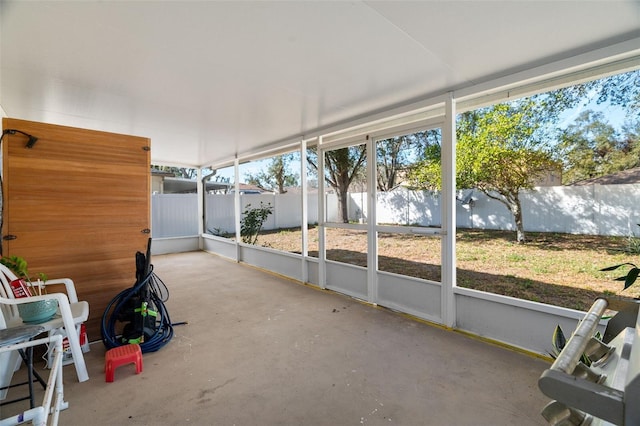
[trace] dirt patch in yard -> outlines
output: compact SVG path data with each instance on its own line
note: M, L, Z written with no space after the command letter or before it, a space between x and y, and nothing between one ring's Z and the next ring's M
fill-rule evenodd
M609 272L600 272L603 267L626 262L638 262L638 256L624 252L628 244L628 238L546 233L527 233L528 243L523 245L515 242L515 233L503 231L459 230L457 234L457 282L458 286L575 309L587 310L597 296L617 296L628 298L640 296L640 283L622 292L623 284L612 279L624 274L624 270ZM381 233L378 240L379 270L440 282L441 264L440 237L415 235ZM328 259L363 266L367 264L366 232L341 229L327 229L326 243ZM259 245L296 253L301 253L301 233L299 229L287 229L262 233L257 241ZM309 255L317 258L318 246L317 227L309 230Z

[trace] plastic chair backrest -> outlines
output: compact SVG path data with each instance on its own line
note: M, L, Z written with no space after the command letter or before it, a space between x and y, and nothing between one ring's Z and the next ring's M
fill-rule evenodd
M11 299L15 299L9 283L17 278L16 275L4 265L0 264L0 297ZM18 310L16 305L0 304L0 312L2 317L0 325L0 329L6 328L6 324L10 322L15 318L19 316Z
M17 279L17 276L8 268L4 265L0 263L0 280L2 284L0 287L0 296L7 298L14 298L10 286L10 282Z

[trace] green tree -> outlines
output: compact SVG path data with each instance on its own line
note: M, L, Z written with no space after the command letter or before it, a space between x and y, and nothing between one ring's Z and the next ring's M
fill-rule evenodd
M573 123L563 130L559 138L558 155L564 164L563 183L568 184L583 180L602 176L631 168L640 166L640 119L635 122L627 121L622 129L622 133L617 132L605 119L603 114L588 110L581 113Z
M622 126L622 135L618 145L619 149L625 157L622 163L623 170L640 166L640 117L636 117L636 122L629 120Z
M538 125L534 118L538 105L529 98L521 101L499 104L462 114L458 120L457 132L456 165L457 170L456 181L457 188L476 188L491 198L504 204L514 217L516 228L516 240L522 244L526 241L519 193L523 190L532 188L537 178L558 166L545 146L544 141L539 140ZM425 154L425 159L417 165L410 175L412 186L429 189L440 189L442 183L440 147L430 147Z
M342 223L348 223L348 193L350 185L358 178L362 178L363 174L366 157L366 144L326 151L325 154L325 180L331 188L336 191L338 198L338 205L341 216ZM317 162L317 152L314 148L310 148L307 158L308 164L317 171L318 167Z
M616 149L616 140L615 129L605 122L602 114L588 110L582 112L576 119L574 123L570 125L561 133L558 147L559 155L564 164L563 179L564 184L572 183L582 180L605 175L604 171Z
M293 154L284 154L272 158L265 171L261 171L255 175L247 174L245 176L246 182L250 184L255 185L264 190L275 192L279 194L283 194L287 192L286 187L297 186L299 181L299 174L291 172L290 168L290 164L293 159Z
M380 191L389 191L397 187L403 177L417 160L419 156L429 145L440 145L440 130L428 130L377 141L376 146L377 178L376 176L377 189Z

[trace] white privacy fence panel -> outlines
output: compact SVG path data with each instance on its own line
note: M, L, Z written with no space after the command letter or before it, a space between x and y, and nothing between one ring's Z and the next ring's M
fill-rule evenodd
M219 194L213 195L207 194L205 197L205 233L210 233L215 235L228 233L235 234L235 219L234 194Z
M532 231L589 234L597 234L599 229L597 211L599 210L598 205L602 202L594 190L595 186L579 186L575 187L544 187L534 192L528 192L522 197L523 203L523 218L526 229Z
M477 229L515 230L515 223L513 218L504 204L490 198L480 192L474 191L473 196L473 201L469 204L463 205L461 201L456 201L456 215L459 227L463 227L460 222L465 223L464 227ZM525 219L525 226L527 225Z
M428 191L411 191L408 198L409 208L409 224L417 224L421 226L441 226L441 199L439 195Z
M613 235L640 235L640 213L639 209L640 201L640 184L635 184L631 185L617 185L616 191L610 191L611 185L597 187L597 196L601 201L597 213L599 228L599 233L604 233L609 234L615 232Z
M274 205L273 224L274 229L296 227L301 225L302 213L301 196L298 194L283 194L279 195L273 195L273 200L272 205Z
M336 194L327 194L325 197L325 202L326 222L341 222L338 202L338 198ZM349 218L352 220L356 220L355 213L354 214L356 205L352 198L349 198L350 202L348 206Z
M161 238L198 235L197 194L153 194L151 198L152 232L152 238Z
M640 199L640 184L610 185L540 187L533 191L526 191L521 194L525 231L624 236L640 234L640 213L638 207ZM401 188L395 191L377 194L377 207L378 223L388 223L406 225L441 226L441 199L438 193L427 191L411 191ZM197 194L154 194L152 198L152 236L157 238L196 235L198 227ZM457 226L461 228L515 230L514 218L503 204L475 190L471 204L456 203ZM264 226L266 230L301 226L302 211L300 194L242 194L241 199L241 212L250 204L253 209L259 207L261 202L274 206L274 212L267 220ZM234 233L234 196L230 194L206 195L206 232L221 233ZM366 193L350 193L348 208L350 220L358 221L361 217L367 220ZM328 221L340 221L336 194L327 194L325 203ZM318 194L309 194L308 199L308 223L313 224L318 222ZM463 191L464 196L470 191Z
M395 224L429 226L440 226L441 222L441 211L439 194L428 191L410 191L403 188L399 188L394 191L377 193L377 213L378 223L385 224ZM363 197L358 197L359 201Z
M302 212L301 196L297 194L240 194L241 213L247 209L260 208L261 204L265 207L270 204L273 208L273 214L269 215L263 226L265 230L296 227L301 226ZM235 233L234 206L234 194L208 194L206 198L206 204L207 232L216 234ZM316 194L308 195L308 223L313 224L318 223L317 214L318 203Z
M572 187L544 187L535 192L527 194L527 205L523 204L525 226L529 228L526 221L531 220L531 230L535 231L556 232L619 236L640 235L640 229L637 225L640 221L640 215L637 207L640 200L640 184L628 184L624 185L599 185Z
M523 219L526 231L621 236L640 235L640 213L638 207L640 200L640 184L627 184L625 185L601 185L540 187L530 191L523 191L520 196L523 212ZM378 223L384 224L389 223L405 225L441 226L441 210L439 194L426 191L410 191L400 188L394 192L378 193L377 211ZM463 204L458 200L456 206L457 227L462 228L515 230L515 223L513 217L504 204L487 196L479 191L473 191L471 204ZM354 206L349 212L351 220L357 220L355 213L361 200L366 198L359 193L351 195ZM469 190L462 191L462 198L469 194Z

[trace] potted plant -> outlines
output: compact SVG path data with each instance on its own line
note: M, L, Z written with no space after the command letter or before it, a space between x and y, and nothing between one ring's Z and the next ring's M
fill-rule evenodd
M19 282L12 282L10 286L21 286L26 297L33 296L41 296L46 293L46 286L47 276L43 273L39 273L34 281L27 270L27 263L25 259L19 256L4 256L0 259L0 263L7 267L17 276ZM30 323L35 324L47 321L53 317L57 312L58 304L55 299L48 299L17 305L20 316L25 323Z

